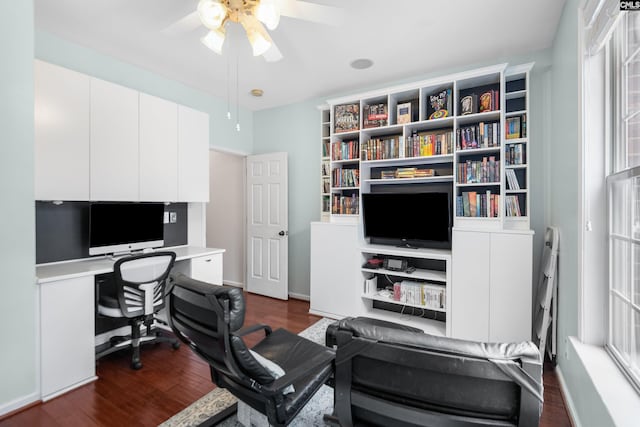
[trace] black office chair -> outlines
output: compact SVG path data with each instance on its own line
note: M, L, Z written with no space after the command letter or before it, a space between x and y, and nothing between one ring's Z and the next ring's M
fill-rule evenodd
M111 338L109 348L95 353L97 359L117 351L131 347L132 351L131 367L136 370L142 367L140 359L140 345L161 342L170 342L175 350L181 344L176 338L162 336L160 330L155 327L159 323L167 323L155 317L156 313L165 306L165 285L170 271L175 261L176 253L164 251L124 257L118 260L114 265L115 294L100 294L98 305L98 315L117 318L128 318L131 329L131 336ZM145 335L141 335L141 325L147 326Z
M333 370L334 351L282 329L273 332L269 326L260 324L244 328L245 304L242 291L237 288L217 286L194 280L181 274L172 276L168 291L170 323L175 334L210 365L212 380L220 387L227 389L240 400L267 416L269 423L274 426L287 426L322 385L327 381ZM266 337L249 351L241 337L260 330L265 330ZM284 370L284 375L279 377L264 367L264 362L259 361L260 356L274 362ZM252 350L259 355L255 358ZM294 390L288 390L292 384Z
M328 343L337 345L335 379L335 416L342 427L356 426L401 427L469 427L473 426L538 427L543 404L542 359L537 347L531 342L511 343L480 343L430 335L420 332L399 329L394 324L385 324L369 318L346 318L338 322L329 332Z

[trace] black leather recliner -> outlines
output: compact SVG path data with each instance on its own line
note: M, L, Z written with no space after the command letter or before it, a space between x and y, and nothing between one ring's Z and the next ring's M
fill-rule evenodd
M245 308L244 296L241 289L213 285L195 280L180 274L171 277L168 294L169 317L174 333L210 365L212 381L220 387L225 388L249 406L266 415L271 425L282 426L288 425L314 394L327 380L333 372L334 351L282 329L273 332L269 326L260 324L244 328ZM256 353L277 364L286 372L279 379L262 365L246 346L241 337L260 330L265 330L265 338L252 348ZM291 392L287 390L292 384L295 391Z
M481 343L434 336L420 332L398 329L397 325L365 318L348 318L340 321L328 330L327 343L336 345L335 402L335 414L342 427L360 425L388 427L399 426L512 426L529 427L538 426L543 403L542 363L540 353L532 342L506 344Z

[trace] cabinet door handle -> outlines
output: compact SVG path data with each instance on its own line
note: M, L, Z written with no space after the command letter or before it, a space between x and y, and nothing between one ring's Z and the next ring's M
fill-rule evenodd
M213 260L211 259L205 259L205 262L210 262Z

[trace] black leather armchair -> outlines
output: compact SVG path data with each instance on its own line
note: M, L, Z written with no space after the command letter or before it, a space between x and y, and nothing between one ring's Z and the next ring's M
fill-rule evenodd
M342 427L357 425L392 427L397 426L511 426L529 427L538 426L543 400L542 367L540 353L533 343L496 344L480 343L433 336L419 332L398 329L391 325L365 318L349 318L339 321L328 333L328 343L336 343L335 402L335 414Z
M314 394L327 380L333 372L334 351L282 329L273 332L269 326L259 325L243 328L245 313L245 303L242 289L217 286L194 280L181 274L172 277L169 286L169 315L173 332L210 365L212 380L220 387L226 388L239 399L258 411L266 415L271 425L282 426L288 425ZM249 351L242 339L243 335L261 330L265 332L266 337ZM277 364L284 370L285 374L278 378L263 366L252 351ZM292 384L295 391L287 391Z

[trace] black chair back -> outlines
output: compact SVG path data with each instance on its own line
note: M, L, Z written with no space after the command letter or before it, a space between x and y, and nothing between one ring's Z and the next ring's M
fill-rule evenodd
M349 319L341 322L337 333L336 376L336 413L344 425L363 423L376 426L537 426L542 406L542 369L539 352L533 343L493 344L471 342L381 327L369 327L358 319Z

